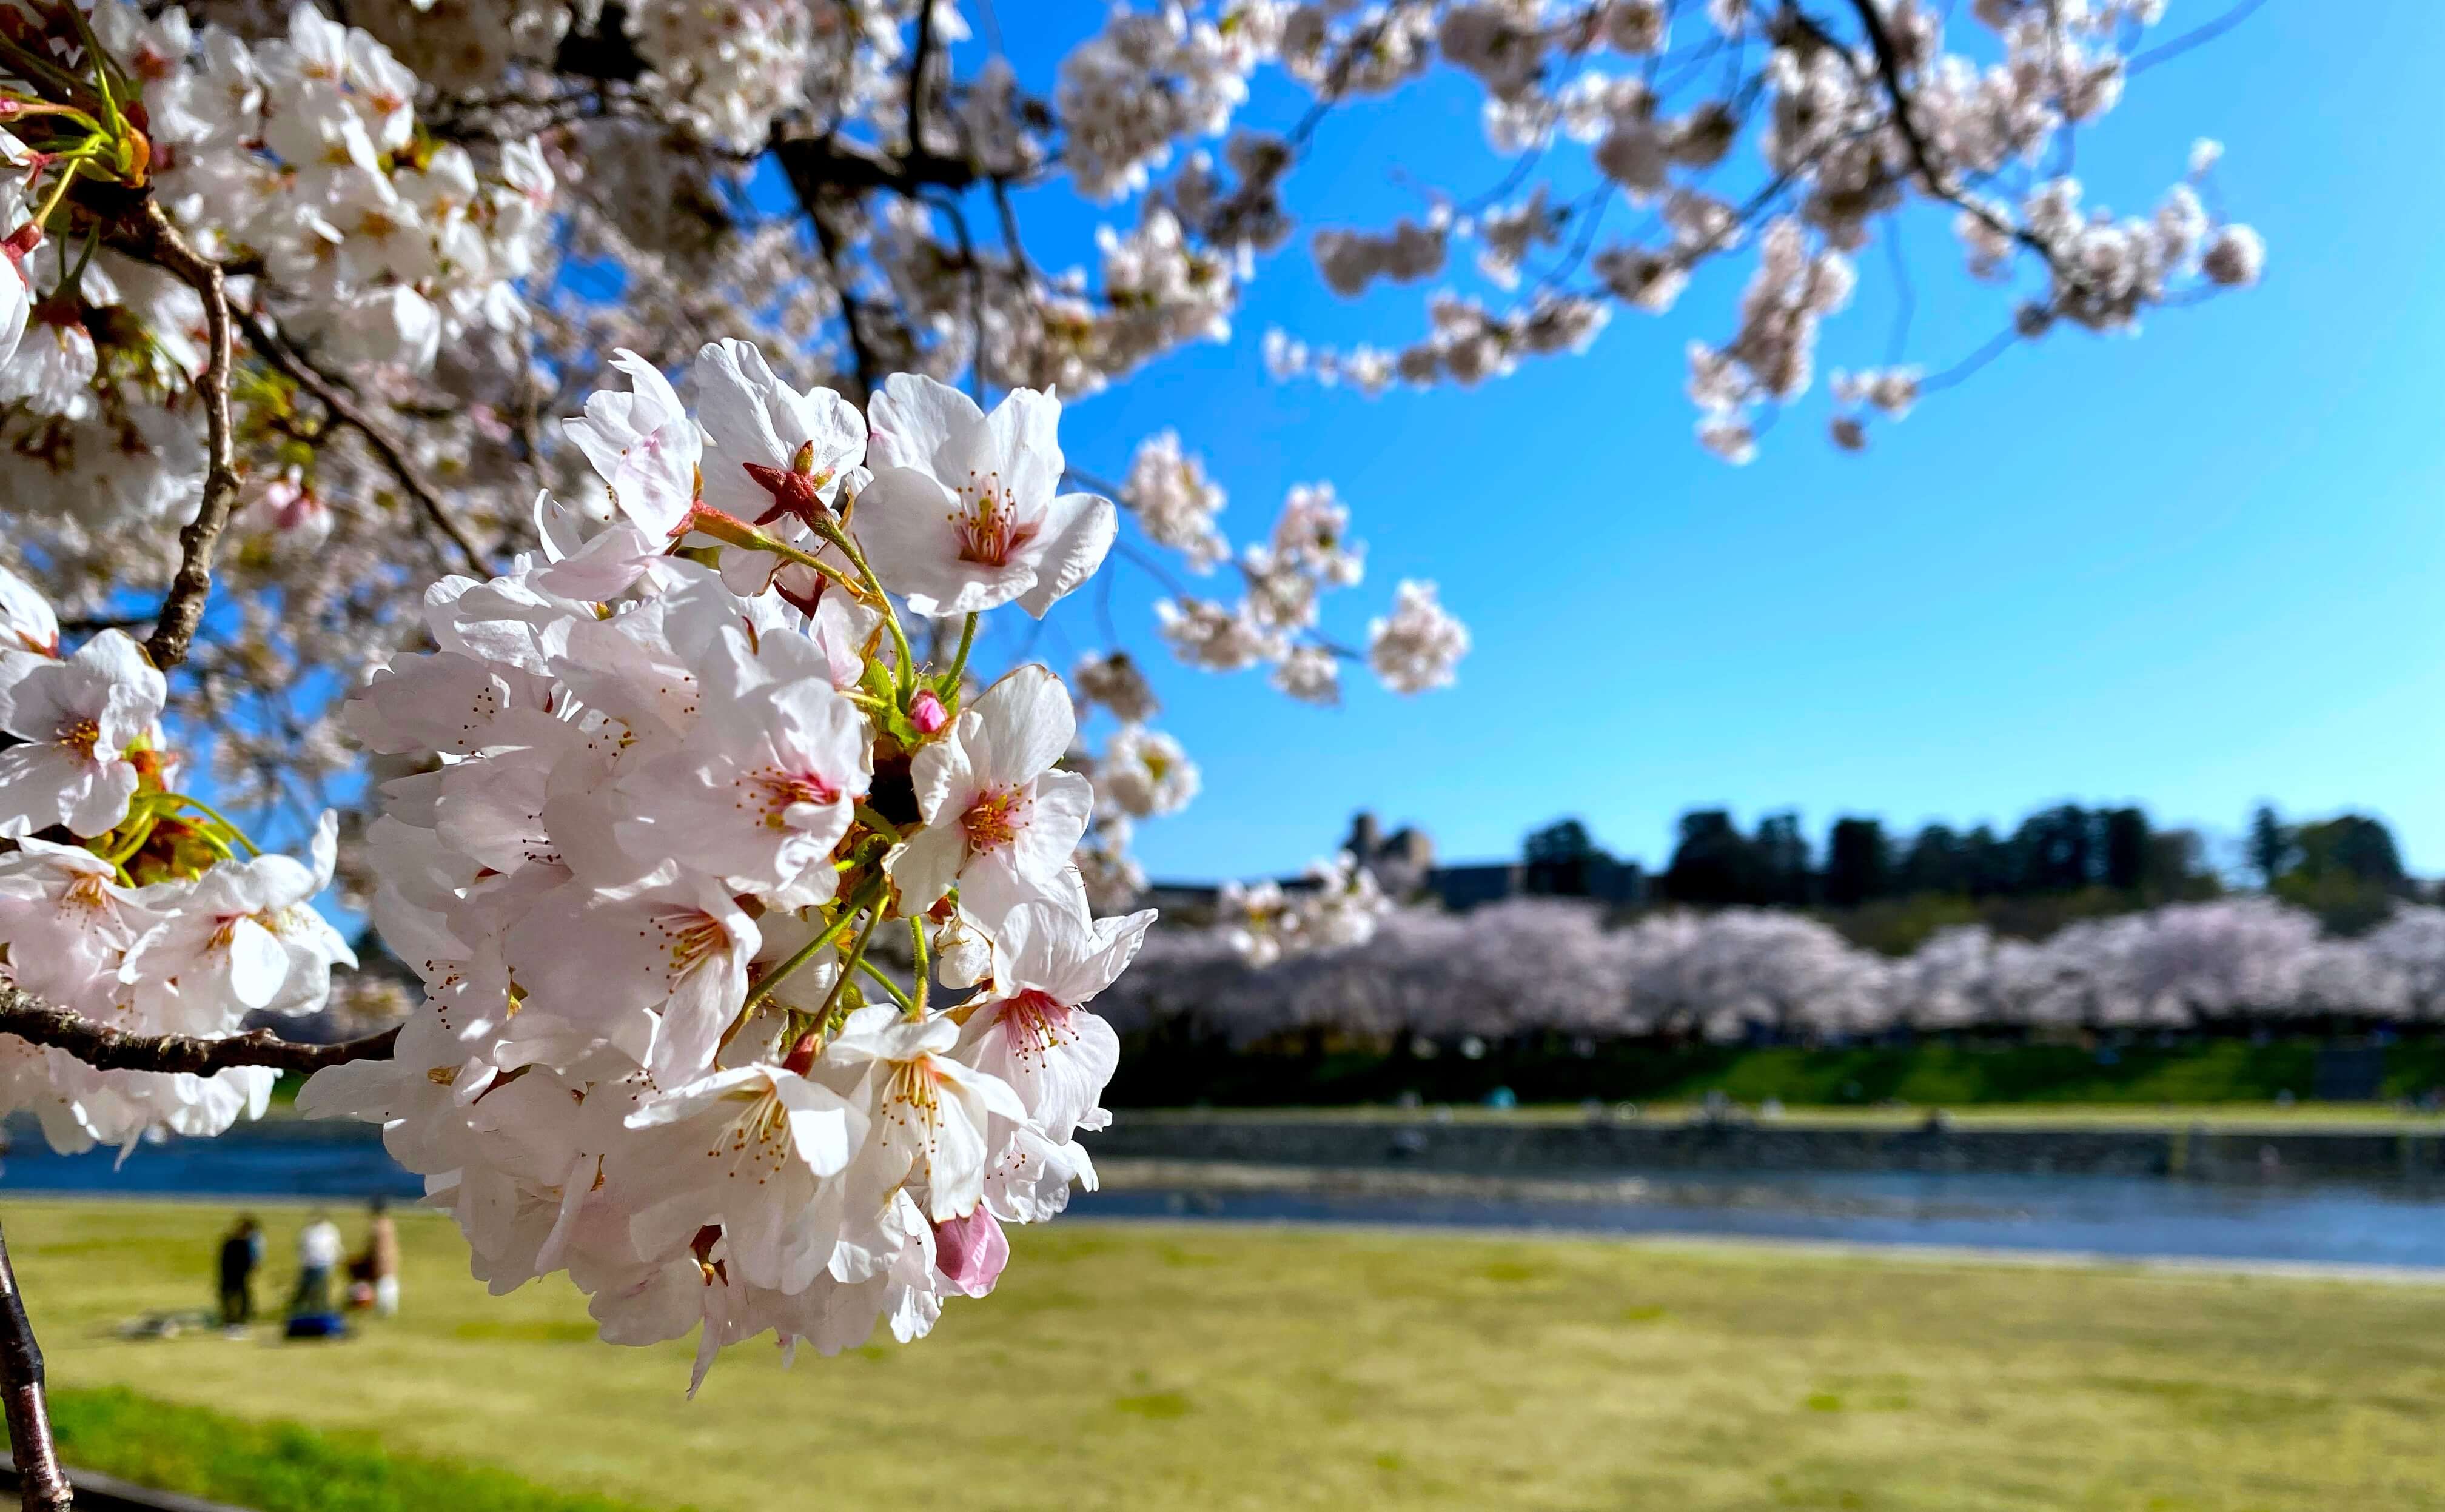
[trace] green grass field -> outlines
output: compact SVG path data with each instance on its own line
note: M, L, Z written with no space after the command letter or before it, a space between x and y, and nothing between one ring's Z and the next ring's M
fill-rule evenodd
M128 1316L205 1303L211 1248L227 1210L163 1204L10 1202L4 1215L78 1463L289 1512L379 1512L446 1505L474 1512L956 1504L984 1508L1256 1508L2082 1509L2178 1512L2444 1508L2445 1287L1859 1258L1771 1249L1446 1235L1074 1223L1021 1234L999 1296L953 1305L932 1340L782 1367L767 1346L737 1349L686 1402L687 1346L625 1352L593 1342L578 1298L557 1282L490 1299L467 1276L456 1232L423 1214L405 1218L407 1311L345 1344L287 1345L202 1335L130 1343L112 1332ZM274 1257L285 1254L301 1214L271 1209ZM225 1443L209 1412L262 1424Z

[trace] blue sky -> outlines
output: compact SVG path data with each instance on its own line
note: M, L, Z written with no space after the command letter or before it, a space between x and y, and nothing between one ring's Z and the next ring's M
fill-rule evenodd
M1423 208L1395 168L1471 193L1495 180L1464 89L1337 112L1292 183L1302 239L1264 268L1228 345L1192 348L1069 413L1063 438L1076 464L1117 476L1140 436L1174 425L1231 489L1234 535L1259 536L1291 482L1332 478L1370 545L1368 584L1331 601L1327 628L1354 641L1400 576L1432 577L1477 637L1457 688L1402 700L1355 676L1339 711L1294 707L1260 681L1190 672L1159 655L1146 607L1160 590L1117 562L1120 625L1154 667L1170 727L1204 766L1205 791L1185 814L1142 827L1139 850L1158 877L1280 872L1331 847L1356 808L1425 826L1449 859L1511 855L1526 830L1575 813L1617 852L1659 861L1684 808L1800 809L1813 837L1838 812L2008 823L2049 800L2139 801L2160 818L2230 834L2261 796L2301 815L2356 807L2392 821L2416 869L2445 872L2445 793L2439 786L2440 445L2435 118L2420 103L2445 47L2445 6L2361 7L2345 39L2305 0L2276 0L2227 37L2136 81L2119 111L2081 143L2091 202L2145 213L2204 134L2229 146L2218 178L2228 208L2267 233L2270 272L2258 290L2156 316L2137 340L2062 333L2006 357L1848 457L1824 443L1821 395L1784 419L1751 467L1729 469L1695 447L1679 353L1691 336L1727 334L1745 258L1695 284L1672 316L1620 316L1586 357L1540 363L1473 393L1396 391L1380 400L1267 380L1258 345L1266 327L1395 344L1422 327L1421 286L1336 302L1306 266L1304 230ZM1918 303L1911 356L1938 369L2001 326L1996 293L1968 285L1943 224L1931 216L1905 235ZM1872 261L1861 300L1829 326L1820 368L1881 361L1893 319L1889 274ZM1087 218L1049 201L1028 208L1040 259L1082 260ZM1043 644L1049 661L1096 641L1092 613L1073 605ZM2167 36L2222 8L2175 0ZM1291 107L1261 90L1250 118L1286 123Z

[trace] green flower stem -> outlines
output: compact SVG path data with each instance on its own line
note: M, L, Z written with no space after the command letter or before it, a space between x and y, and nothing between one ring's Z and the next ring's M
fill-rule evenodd
M8 106L5 122L38 117L56 117L72 122L94 134L103 134L103 128L100 122L88 113L71 104L57 103L23 98L6 91L0 91L0 102Z
M912 1017L917 1016L919 1010L912 999L874 964L861 956L856 965L885 990L901 1008Z
M835 567L749 524L720 511L698 503L686 522L686 528L742 549L766 552L812 569L861 600L868 596L866 588Z
M724 1038L735 1033L760 1001L771 995L778 985L838 939L857 915L881 896L885 884L880 876L864 885L825 930L778 964L752 988L744 999L740 1013Z
M888 836L892 841L897 842L904 838L902 830L865 803L853 804L853 816L869 829Z
M47 228L52 215L60 208L81 171L83 159L79 157L68 160L65 171L61 173L52 191L33 218L36 225Z
M922 918L912 917L908 920L914 961L915 1000L912 1015L921 1017L925 1007L929 989L930 968L927 944Z
M222 827L245 849L251 857L258 857L263 853L241 828L213 808L199 800L181 793L163 793L161 798L175 805L183 805L198 811Z
M820 536L842 551L858 571L876 601L881 605L898 657L897 684L904 706L915 688L916 664L913 650L887 592L854 541L833 521L817 521L813 527Z
M961 680L975 639L980 616L971 611L965 618L961 638L953 664L942 681L942 691L953 700L957 699Z
M81 6L72 2L65 8L74 23L86 55L86 61L93 75L93 83L103 109L103 116L114 135L121 128L122 117L112 87L110 62Z
M0 36L0 59L31 80L47 80L54 86L71 94L84 88L84 82L65 68L45 57Z
M877 903L867 915L865 923L817 1016L818 1025L828 1025L834 1009L856 966L863 964L864 952L884 911L879 902L880 885L870 884L876 887Z
M138 821L131 827L131 836L119 849L108 851L95 849L94 853L115 867L121 868L141 849L159 822L159 814L148 807L133 817Z

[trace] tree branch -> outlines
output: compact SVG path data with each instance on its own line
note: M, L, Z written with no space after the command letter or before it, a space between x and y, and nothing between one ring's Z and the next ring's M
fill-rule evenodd
M1021 240L1018 221L1009 192L1009 182L998 177L991 180L991 187L1006 250L1010 255L1015 272L1025 285L1032 300L1036 297L1036 272Z
M2025 228L2010 222L1959 188L1935 163L1933 150L1915 120L1899 53L1874 0L1851 0L1876 60L1877 76L1891 103L1894 125L1929 195L1975 217L1995 233L2039 254L2062 287L2084 289L2086 282L2058 259L2054 247ZM1849 63L1852 52L1803 12L1795 12L1800 24Z
M853 397L861 405L873 393L881 366L858 321L863 301L855 294L844 266L845 246L838 233L827 222L814 198L801 195L801 200L816 236L819 249L841 308L843 326L851 351L853 375L859 392Z
M2245 21L2264 4L2266 0L2242 0L2225 13L2181 35L2126 59L2124 71L2127 77L2174 58L2223 34Z
M232 314L251 345L265 361L317 400L334 421L358 434L430 522L452 543L474 576L487 579L493 572L483 553L452 516L437 494L420 476L398 444L378 422L340 392L338 385L316 369L251 311L239 307Z
M986 294L983 265L979 257L963 210L957 200L947 200L936 206L947 215L954 229L969 286L973 350L969 365L969 394L980 408L985 404L986 382L982 367L986 347L985 314Z
M5 1416L9 1445L21 1490L21 1505L25 1512L66 1512L72 1505L72 1491L60 1465L47 1409L44 1359L23 1303L7 1250L5 1233L0 1233L0 1392L5 1392Z
M159 612L156 611L118 615L103 615L68 618L60 621L60 629L66 634L89 635L107 629L128 630L159 623Z
M905 132L912 156L923 151L922 118L926 72L935 49L934 9L931 0L924 0L919 7L916 24L916 31L908 78L905 122Z
M199 625L209 597L213 556L234 506L239 489L231 414L230 386L233 361L230 308L220 267L196 252L175 228L157 199L145 200L140 253L193 287L204 304L208 331L208 364L196 387L204 406L207 430L207 472L196 518L179 532L181 559L144 650L156 666L165 672L183 661Z
M782 138L773 141L770 149L804 202L814 189L831 189L853 194L886 187L912 195L930 185L962 193L978 177L975 167L963 158L930 152L912 141L906 157L895 159L868 147L828 135L819 137Z
M1331 65L1321 89L1287 139L1294 155L1302 150L1332 108L1340 102L1359 61L1379 45L1393 17L1390 13L1353 31Z
M63 1051L98 1069L203 1075L242 1067L267 1067L283 1071L308 1072L355 1060L389 1058L399 1032L397 1028L337 1043L314 1044L286 1040L263 1029L222 1037L172 1035L139 1035L105 1027L71 1011L47 1003L9 982L0 980L0 1033Z

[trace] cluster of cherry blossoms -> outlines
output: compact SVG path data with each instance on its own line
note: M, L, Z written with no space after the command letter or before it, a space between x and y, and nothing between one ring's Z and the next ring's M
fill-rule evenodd
M2200 189L2220 150L2205 142L2152 217L2120 219L2082 209L2082 183L2067 173L2070 136L2112 112L2165 9L2160 0L1979 4L1955 36L1950 12L1917 0L1857 0L1846 19L1736 2L1706 6L1703 19L1658 0L1566 7L1496 0L1441 6L1411 0L1316 22L1344 46L1392 54L1416 68L1430 47L1484 88L1484 140L1517 165L1491 193L1464 198L1434 193L1428 213L1380 230L1325 227L1313 234L1313 256L1324 285L1347 299L1380 282L1417 283L1445 274L1454 239L1475 241L1479 272L1505 292L1538 273L1530 292L1501 314L1447 287L1428 295L1428 334L1401 348L1316 346L1278 330L1266 342L1272 370L1379 393L1394 383L1470 384L1510 371L1522 357L1578 350L1618 304L1657 314L1673 308L1696 266L1755 239L1760 253L1730 339L1688 346L1700 442L1734 463L1752 457L1763 414L1810 390L1822 323L1852 302L1859 252L1880 236L1898 266L1905 261L1903 212L1923 206L1947 217L1975 278L2007 284L2025 262L2044 278L2007 309L2006 339L2035 339L2062 321L2102 332L2131 331L2152 308L2259 279L2265 249L2255 231L2213 214ZM1845 450L1864 446L1870 411L1895 419L1909 407L1838 394L1832 437ZM1647 213L1644 230L1604 240L1603 213L1615 198ZM1561 142L1585 148L1586 189L1563 189ZM1753 143L1757 174L1724 181L1742 141ZM1406 70L1348 80L1346 89L1382 88ZM1554 177L1509 198L1532 169ZM2029 186L2014 198L1996 192L2009 180Z
M132 1034L235 1035L253 1014L293 1018L320 1013L330 992L333 964L356 965L351 948L311 905L332 879L337 816L325 812L310 841L310 862L264 853L211 808L173 788L181 766L160 725L166 683L137 642L110 628L64 654L52 607L25 581L0 569L0 979L91 1023ZM211 1074L96 1069L64 1050L0 1034L0 1111L33 1113L52 1148L70 1152L101 1144L125 1148L160 1132L208 1136L263 1111L277 1073L265 1067L238 1067Z
M509 332L527 317L515 284L533 271L555 185L537 142L515 140L476 153L424 135L415 108L419 82L381 43L302 4L289 15L287 35L251 45L217 25L196 29L177 7L152 16L124 0L97 0L88 21L97 54L57 15L37 40L90 72L118 122L42 106L10 113L22 132L41 126L40 145L0 134L0 154L15 170L0 185L0 206L19 280L0 279L0 310L15 351L0 363L0 395L13 401L0 431L0 474L23 508L53 515L71 542L96 541L129 526L172 524L194 498L204 468L191 391L205 364L203 303L190 286L75 229L59 205L88 165L118 152L202 253L246 272L231 278L232 294L287 338L341 368L374 363L420 371L470 329ZM275 476L257 498L313 543L328 514L298 506L299 489Z
M1381 890L1373 874L1347 850L1331 860L1312 862L1300 882L1287 887L1272 880L1223 884L1216 902L1217 930L1238 960L1251 968L1270 966L1285 958L1360 945L1373 938L1379 920L1392 910L1393 904Z
M1235 557L1215 521L1226 500L1195 457L1182 455L1176 435L1165 431L1141 445L1120 496L1151 538L1183 551L1191 571L1206 576L1227 561L1237 568L1241 591L1235 603L1198 597L1181 589L1156 605L1159 631L1182 662L1210 670L1230 672L1269 664L1274 687L1302 701L1330 705L1339 698L1342 651L1319 634L1321 596L1363 581L1365 546L1349 535L1349 513L1329 482L1291 487L1266 543L1244 546ZM1404 581L1397 591L1394 613L1372 620L1366 659L1387 686L1407 694L1449 684L1470 643L1465 626L1440 607L1432 584Z
M863 1341L880 1317L905 1342L928 1331L947 1296L989 1293L1009 1253L1001 1225L1051 1218L1094 1172L1075 1135L1099 1127L1117 1041L1085 1005L1128 965L1154 914L1096 919L1074 863L1098 785L1061 766L1077 728L1072 699L1050 670L1024 664L980 690L965 669L980 615L1011 604L1039 617L1100 567L1116 525L1111 503L1062 492L1055 400L1020 389L989 412L928 378L895 376L863 414L833 392L787 385L749 344L708 345L688 372L695 414L659 370L622 353L630 388L595 393L569 426L615 504L603 522L540 499L542 551L488 582L451 576L427 593L422 619L437 651L398 657L349 702L351 725L370 749L421 769L390 781L372 831L375 924L427 985L390 1058L325 1069L303 1091L301 1108L382 1122L387 1146L466 1230L477 1274L498 1291L566 1269L610 1341L642 1345L701 1328L698 1379L722 1346L765 1332L830 1353ZM1102 785L1123 807L1154 812L1167 774L1145 739L1108 762ZM946 665L918 658L887 594L963 626Z
M127 0L108 0L95 13L105 48L147 72L157 190L201 248L226 261L261 262L272 316L336 364L390 364L420 371L471 329L513 330L527 316L515 285L532 271L556 185L537 140L511 140L478 157L464 145L432 140L417 118L418 79L372 34L330 21L310 3L290 11L287 35L250 46L218 26L195 33L175 7L148 24Z
M1823 922L1793 911L1759 908L1661 912L1612 928L1597 906L1565 899L1517 899L1457 913L1415 905L1383 908L1363 939L1297 954L1274 963L1272 945L1229 911L1280 892L1266 885L1226 893L1226 908L1211 928L1160 930L1102 1007L1125 1035L1183 1016L1204 1033L1244 1044L1314 1032L1414 1046L1558 1036L1587 1041L1670 1036L1823 1041L1898 1031L2009 1033L2273 1026L2338 1018L2361 1022L2445 1020L2445 909L2405 904L2365 935L2327 937L2312 916L2262 897L2230 898L2077 922L2038 942L2001 937L1983 925L1947 927L1898 960L1853 944Z

